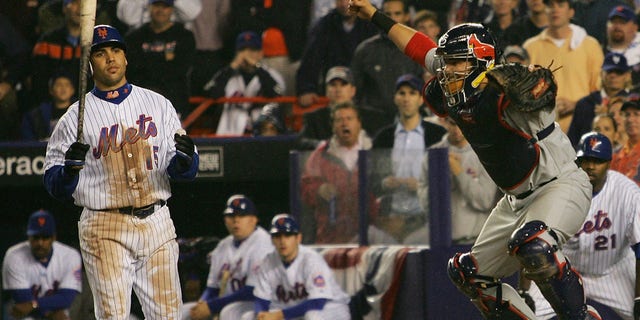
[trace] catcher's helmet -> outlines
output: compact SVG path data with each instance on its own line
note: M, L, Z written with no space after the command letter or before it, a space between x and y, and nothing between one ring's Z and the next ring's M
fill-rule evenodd
M281 213L273 217L271 223L270 234L274 235L282 233L292 234L296 234L300 233L300 228L296 220L290 215L285 213Z
M483 25L474 23L464 23L456 26L450 29L439 39L435 57L440 60L441 67L436 71L439 83L446 97L448 106L452 107L464 102L475 93L477 88L485 77L485 72L493 67L495 63L497 55L496 43L493 37ZM453 71L447 70L447 63L459 62L462 61L468 61L467 67L464 71L459 70Z
M228 215L257 215L257 211L253 202L249 198L244 195L240 194L236 194L231 196L227 201L226 207L224 211L223 210L223 215L227 216Z
M95 25L93 32L93 39L91 47L91 52L108 45L118 47L126 51L126 45L121 35L117 29L109 25Z
M577 153L577 158L580 159L586 157L598 159L606 161L610 161L612 158L612 146L610 140L604 135L600 133L595 132L591 132L583 135L579 143L579 147Z

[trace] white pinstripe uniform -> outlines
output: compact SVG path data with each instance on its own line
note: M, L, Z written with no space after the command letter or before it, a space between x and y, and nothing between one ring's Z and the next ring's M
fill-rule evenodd
M90 92L86 96L83 139L90 147L84 168L79 173L79 183L73 194L75 204L84 208L78 224L81 249L89 281L93 292L96 315L99 319L126 319L129 313L131 287L136 291L147 319L178 319L182 299L177 269L178 251L175 230L167 206L155 205L155 213L145 218L139 218L129 214L120 214L116 208L129 207L143 207L169 198L171 194L167 167L176 153L174 135L181 127L177 114L169 101L155 92L136 86L130 86L130 95L117 105L102 99ZM59 121L47 146L45 171L56 165L64 165L66 151L75 140L77 129L78 105L76 101Z
M71 289L80 292L82 291L82 263L80 254L76 249L56 241L53 242L52 247L53 252L51 259L46 267L41 264L33 255L28 241L24 241L9 248L5 254L3 261L2 278L2 290L8 290L31 289L37 298L43 297L52 291L60 289Z
M331 270L322 256L315 251L303 245L299 245L297 258L287 267L285 267L277 251L270 253L260 265L255 278L256 283L252 283L252 277L248 283L254 286L254 295L258 298L270 301L270 310L282 310L299 304L309 299L328 299L323 309L306 312L304 319L326 319L337 320L350 319L348 304L350 299L337 283Z
M608 306L624 319L633 319L633 303L636 278L635 267L636 261L635 256L630 246L640 242L640 188L631 180L625 176L613 170L609 170L603 189L597 194L593 196L591 206L587 218L579 232L564 245L563 252L570 259L572 266L580 272L584 283L586 297ZM554 315L553 311L533 282L529 292L536 302L536 315L543 319L547 319Z
M272 252L274 248L271 242L271 237L263 227L257 227L255 231L237 247L233 244L234 240L232 235L225 237L216 247L212 252L210 256L210 268L207 283L207 287L220 288L222 276L225 271L229 271L230 275L225 290L226 295L236 292L246 285L248 279L251 275L251 271L257 267L268 253ZM220 320L235 320L240 319L242 314L253 310L254 306L253 301L242 301L232 303L224 307L220 313ZM184 309L188 309L186 303Z

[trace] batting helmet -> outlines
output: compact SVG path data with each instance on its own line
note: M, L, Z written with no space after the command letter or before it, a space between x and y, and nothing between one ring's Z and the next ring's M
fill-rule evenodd
M577 155L578 159L585 157L594 158L602 160L609 161L612 159L612 146L610 140L604 135L600 133L595 132L591 132L583 135L580 140Z
M126 45L121 35L117 29L109 25L95 25L93 33L93 39L91 47L91 53L98 49L105 46L111 46L118 47L126 51Z
M473 95L485 76L485 72L494 66L496 58L498 55L494 38L483 25L475 23L464 23L450 29L439 39L435 57L440 60L440 65L445 66L437 70L437 74L438 80L447 100L447 104L451 107L463 103ZM466 70L453 72L447 71L446 62L451 60L464 61L468 61L469 65Z
M231 215L257 215L257 211L253 202L249 198L244 195L240 194L236 194L231 196L227 201L226 208L223 212L224 216Z
M281 213L273 217L271 223L270 234L274 235L275 234L285 233L292 234L296 234L300 233L300 228L296 220L290 215L285 213Z

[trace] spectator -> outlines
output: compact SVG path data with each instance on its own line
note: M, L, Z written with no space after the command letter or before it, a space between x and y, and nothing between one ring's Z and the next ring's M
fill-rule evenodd
M506 45L504 38L505 31L516 19L516 9L520 0L493 0L490 1L493 12L493 16L491 20L483 25L492 33L499 49L503 49Z
M611 169L619 172L625 175L640 185L640 105L640 101L635 99L624 102L621 108L621 114L624 119L624 129L626 133L627 140L620 150L614 153L611 163Z
M619 173L609 169L611 161L612 147L608 138L601 134L592 132L583 135L578 146L577 163L588 175L593 188L593 197L587 219L577 233L564 244L563 252L575 269L579 270L585 289L586 298L609 307L618 315L617 319L634 319L634 298L638 296L637 291L640 286L640 276L636 272L640 266L640 222L638 214L640 210L640 188L630 179ZM536 287L531 293L536 305L536 315L541 319L547 319L554 312ZM639 303L635 299L636 309Z
M629 7L625 5L618 5L609 12L608 20L606 25L607 39L605 52L616 52L624 55L628 64L632 69L633 83L640 81L640 35L638 32L638 26L635 12Z
M281 95L284 88L284 81L279 73L261 64L263 56L261 37L252 30L238 34L236 42L236 54L230 65L224 68L214 75L212 79L204 86L212 98L227 97L253 97L257 96L274 97ZM223 135L240 135L252 133L252 123L257 119L261 106L248 103L225 103L217 127L216 134Z
M42 34L47 33L64 26L65 22L62 6L69 0L51 0L43 3L38 7L38 23L37 28L39 33ZM95 24L111 24L115 22L115 15L111 16L109 10L113 1L107 0L98 0L95 15Z
M302 179L302 200L313 212L313 217L316 233L310 237L316 244L339 243L357 243L359 219L358 206L358 168L357 163L360 150L370 150L372 142L365 131L361 129L361 120L356 107L351 101L334 106L331 110L331 115L333 130L333 136L319 145L307 160ZM372 194L368 197L369 221L374 221L377 216L377 208Z
M313 0L312 12L311 17L310 26L315 26L320 19L328 14L334 9L338 6L338 1L334 0ZM380 8L383 0L375 0L371 2L376 7Z
M80 0L64 0L63 10L65 18L65 24L64 26L42 36L35 45L33 49L32 88L33 103L37 105L48 99L49 87L48 83L52 76L59 72L65 72L71 74L78 73L80 62L80 58L81 50L79 42L80 30ZM74 88L78 88L78 79L75 79ZM90 88L91 84L86 87Z
M138 28L151 20L150 13L149 0L120 0L117 4L117 18L119 19L127 25L129 29L134 29ZM171 21L183 23L187 29L191 29L193 20L198 16L202 8L201 0L175 0L174 5L175 9L172 14Z
M19 139L19 126L20 112L24 110L20 104L22 102L19 98L17 88L22 88L27 76L28 68L29 48L27 42L13 25L11 24L6 16L0 14L0 141L15 140Z
M617 152L621 146L616 140L617 139L618 127L612 115L608 113L604 113L595 116L592 126L594 132L600 133L608 138L612 145L613 151Z
M479 23L485 21L485 19L491 15L492 8L491 8L491 0L452 0L447 20L449 29L461 23L472 22Z
M524 65L528 65L530 60L527 51L523 48L517 45L510 45L505 48L503 55L504 60L508 63L519 63Z
M333 107L339 104L352 101L356 91L352 74L349 68L341 66L336 66L329 69L325 78L326 90L326 95L329 101L328 105L311 112L305 113L303 117L303 127L300 133L300 140L299 147L303 149L315 149L321 141L329 139L333 133L330 113Z
M430 37L433 41L437 42L438 39L441 32L441 27L438 21L438 17L436 13L432 11L426 10L421 10L415 13L413 20L413 24L417 30L421 32Z
M621 110L622 105L628 100L632 100L638 98L637 94L632 93L627 98L620 97L616 97L612 98L609 102L608 109L608 114L610 114L614 120L617 128L617 133L615 139L614 138L615 143L614 144L616 147L614 151L618 152L620 148L626 144L627 138L625 127L625 120L622 115Z
M282 115L282 111L277 103L270 103L265 105L262 109L258 118L252 127L254 128L253 132L255 136L275 136L284 134L288 133L284 123L284 119Z
M358 90L356 94L356 102L361 107L363 117L370 128L375 128L369 131L375 133L385 126L393 123L397 110L394 106L394 87L388 85L404 74L413 74L419 77L423 77L424 71L422 67L398 50L393 42L385 34L379 34L362 42L357 48L353 57L351 67ZM408 9L402 0L384 0L382 10L385 14L398 23L408 23L410 18Z
M602 82L602 89L597 91L591 92L588 96L584 97L577 102L572 121L567 134L574 147L576 147L582 135L592 130L591 125L596 114L604 113L608 112L608 100L615 96L625 97L630 93L627 89L631 83L631 70L624 55L616 53L608 53L605 58L602 68L601 76Z
M374 172L377 197L383 197L380 217L378 221L381 228L401 242L404 237L426 223L426 211L421 208L417 194L418 181L421 173L421 164L426 149L440 140L446 131L443 127L424 120L419 112L423 104L421 92L425 82L410 73L397 78L395 87L394 104L397 109L398 119L397 123L385 127L378 132L373 141L373 149L384 149L383 153L375 154L374 159Z
M556 107L557 113L557 119L563 131L567 133L574 111L576 102L581 98L586 96L591 92L598 90L600 86L600 72L604 57L600 46L596 39L588 35L584 29L570 22L575 13L572 0L545 0L549 22L549 26L538 35L526 41L523 46L527 51L531 59L531 63L546 66L554 65L563 67L553 72L558 86Z
M230 12L231 0L202 0L202 9L200 13L193 22L193 33L195 38L196 50L192 66L198 66L193 68L190 81L191 91L192 95L201 96L205 95L203 88L206 82L219 70L229 63L230 59L229 55L224 47L227 36L230 18L229 13Z
M285 0L271 0L269 1L264 1L262 14L265 25L265 29L262 33L263 41L263 49L265 57L264 64L279 72L284 78L286 89L283 94L289 96L295 95L295 77L307 40L312 0L299 0L295 1Z
M612 11L616 6L629 4L627 3L631 0L599 0L577 1L573 0L575 3L575 15L574 20L576 24L584 28L588 34L602 44L606 43L606 27L608 18L606 14Z
M290 214L278 214L272 218L270 232L272 242L276 250L268 254L258 269L255 282L248 282L255 287L255 311L258 315L244 316L243 319L321 319L344 320L350 319L349 306L349 297L337 283L331 270L322 256L314 250L301 245L302 237L297 221Z
M174 12L174 0L149 0L149 14L151 20L140 27L131 31L125 38L127 45L127 58L130 63L127 71L127 78L134 84L148 88L161 94L171 101L179 116L184 115L188 110L189 91L188 86L188 78L195 53L195 42L193 34L180 23L169 20Z
M508 46L511 45L515 45L522 46L526 40L539 34L547 27L549 21L547 13L545 12L546 8L543 0L526 0L528 10L527 14L516 19L504 32L504 44Z
M228 231L229 235L219 242L215 250L210 253L210 268L207 283L207 288L198 302L185 304L183 309L188 311L189 317L186 319L197 320L209 320L212 314L220 313L220 320L232 320L241 319L241 313L253 310L253 286L248 284L248 278L252 277L254 272L260 265L265 256L274 249L271 244L269 234L263 228L258 225L258 212L251 198L237 194L230 197L223 212L224 223Z
M74 76L64 73L55 74L50 80L49 87L50 100L42 103L36 108L25 114L22 120L21 130L22 140L32 140L45 141L49 138L59 119L67 110L75 98Z
M322 77L327 74L328 70L335 66L347 66L351 65L353 55L358 45L366 39L377 34L377 30L370 22L361 20L347 12L348 0L334 0L336 8L320 19L316 25L311 29L308 42L303 53L296 77L296 93L302 106L308 106L316 102L319 96L323 94L329 94L324 92Z
M40 210L31 214L28 221L26 234L29 240L17 244L8 249L3 259L2 280L2 289L10 295L12 301L10 311L11 317L6 320L27 318L50 319L68 319L68 310L75 298L81 291L82 262L79 252L73 248L56 241L56 227L54 218L48 211Z
M448 132L439 143L434 145L429 149L442 148L449 148L449 163L451 182L451 219L452 243L460 245L469 245L474 243L495 204L499 190L486 171L475 153L455 122L449 118L440 119ZM423 210L428 211L429 207L429 195L428 162L426 157L422 164L421 175L418 186L418 196ZM424 244L429 242L429 226L427 225L405 238L404 244Z

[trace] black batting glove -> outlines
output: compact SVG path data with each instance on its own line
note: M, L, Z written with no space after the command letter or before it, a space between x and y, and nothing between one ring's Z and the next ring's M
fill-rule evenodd
M177 132L174 136L177 156L178 171L183 172L187 170L191 165L195 151L195 147L193 141L189 136L185 134L181 135Z
M74 176L78 174L80 170L84 168L86 155L90 147L88 144L78 142L74 142L65 153L65 159L64 163L65 169L65 173Z
M636 297L634 300L634 311L633 309L634 320L640 320L640 297Z
M523 298L525 302L534 313L536 309L534 300L532 298L529 294L527 290L521 290L518 290L518 294Z

